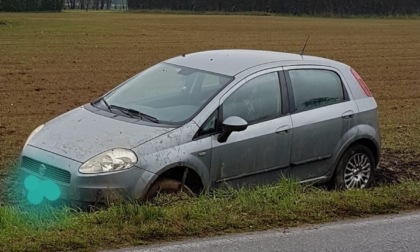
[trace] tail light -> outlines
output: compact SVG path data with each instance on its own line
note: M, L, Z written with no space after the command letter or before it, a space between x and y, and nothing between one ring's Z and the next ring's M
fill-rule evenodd
M359 75L355 70L351 69L351 72L352 74L355 78L364 92L368 97L372 97L372 93L371 92L365 83Z

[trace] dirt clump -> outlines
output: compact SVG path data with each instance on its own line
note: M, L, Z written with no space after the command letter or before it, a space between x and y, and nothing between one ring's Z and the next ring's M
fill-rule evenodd
M382 149L382 156L377 170L375 174L375 185L382 185L395 184L400 182L403 180L420 180L420 154L414 152L402 151L387 149Z

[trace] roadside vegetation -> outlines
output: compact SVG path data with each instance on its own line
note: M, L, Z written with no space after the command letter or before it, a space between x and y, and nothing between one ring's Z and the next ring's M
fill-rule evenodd
M62 13L0 13L0 172L0 251L87 251L192 237L275 228L279 228L351 218L420 209L420 111L418 107L420 96L418 68L420 55L420 20L352 19L334 19L269 16L174 15L168 14L93 12L66 12ZM291 52L300 52L307 34L311 34L305 54L335 59L353 66L364 79L375 96L379 108L383 150L374 189L359 191L338 192L284 181L273 187L222 191L196 198L163 199L156 205L139 205L125 204L92 213L75 212L69 209L56 209L45 206L29 208L20 203L16 181L16 159L29 133L39 125L73 108L91 101L130 76L166 58L195 51L229 48L244 48Z
M21 207L0 207L0 251L94 251L100 249L107 249L181 239L189 237L201 237L228 233L261 230L272 228L287 228L305 224L312 224L358 217L412 210L420 207L420 182L405 181L395 186L383 186L368 190L357 190L342 192L332 191L310 186L305 186L285 180L274 186L268 186L252 189L230 190L222 190L196 198L184 197L160 197L155 205L122 204L105 210L89 213L74 212L68 209L57 210L46 206L28 209Z

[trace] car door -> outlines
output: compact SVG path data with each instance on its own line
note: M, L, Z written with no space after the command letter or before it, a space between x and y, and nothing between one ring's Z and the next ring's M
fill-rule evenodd
M333 68L325 67L291 67L285 68L286 79L288 84L289 96L293 129L290 161L291 167L289 175L299 180L307 180L324 176L334 168L334 158L337 153L346 140L357 132L352 128L355 124L357 112L357 107L354 101L350 99L344 82L342 77L338 71Z
M279 79L281 75L277 71L271 70L254 75L241 82L223 96L220 101L219 114L219 124L231 116L239 116L248 122L248 128L241 132L233 132L224 143L219 142L216 135L212 135L212 152L211 173L215 186L226 183L234 187L272 182L279 179L281 175L281 170L289 165L291 138L290 132L291 120L285 109L287 102L281 94Z

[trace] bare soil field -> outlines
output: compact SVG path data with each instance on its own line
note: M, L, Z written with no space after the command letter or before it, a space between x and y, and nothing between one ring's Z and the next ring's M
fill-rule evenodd
M405 178L420 179L420 20L354 19L337 19L266 16L248 16L188 15L94 12L48 13L22 14L0 13L0 195L4 195L2 188L27 137L34 128L66 111L91 101L134 74L164 59L181 54L204 50L230 48L258 49L291 52L300 52L307 34L311 35L305 54L330 58L347 63L357 70L371 89L379 105L383 152L377 183L394 183Z

